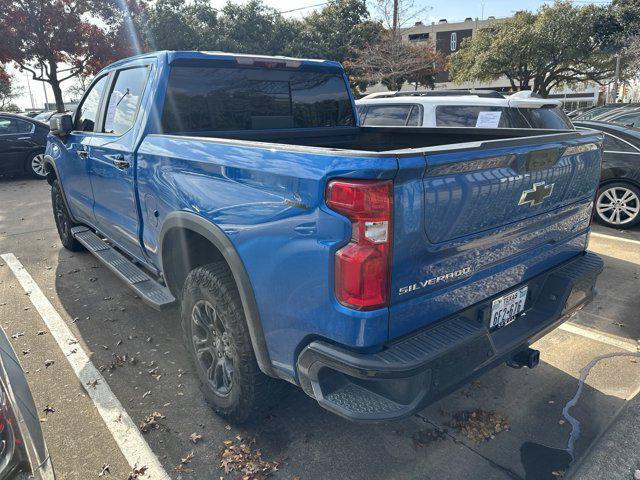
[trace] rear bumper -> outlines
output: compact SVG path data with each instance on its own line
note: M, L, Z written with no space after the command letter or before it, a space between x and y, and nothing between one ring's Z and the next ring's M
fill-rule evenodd
M487 299L429 327L386 345L382 351L372 354L357 353L323 341L312 341L299 355L297 365L301 387L325 408L348 419L359 421L384 421L405 417L433 402L489 369L504 362L546 334L567 319L569 315L590 302L594 295L596 279L604 267L600 256L587 252L510 289L528 284L529 290L524 313L512 323L496 331L489 331L488 325L492 298Z

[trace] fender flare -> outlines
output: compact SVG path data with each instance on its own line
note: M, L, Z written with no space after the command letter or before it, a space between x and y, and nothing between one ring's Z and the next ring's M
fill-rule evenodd
M230 268L234 279L238 288L253 348L260 370L271 377L280 377L273 367L270 358L252 286L243 263L235 248L224 232L214 224L193 213L180 211L170 213L165 219L160 230L158 246L158 257L161 270L164 275L163 254L162 250L166 234L171 230L177 228L190 230L202 236L212 243L220 252Z
M60 176L54 160L51 156L46 154L44 158L45 168L48 169L50 168L53 173L58 180L62 194L62 197L67 210L67 212L73 223L80 224L73 215L68 202L64 188L60 180ZM53 181L53 177L47 172L46 180L49 185L52 185Z

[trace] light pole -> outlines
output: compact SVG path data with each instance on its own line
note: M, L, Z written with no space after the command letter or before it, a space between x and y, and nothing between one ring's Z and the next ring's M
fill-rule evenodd
M615 72L613 88L613 103L616 103L618 94L619 85L620 63L620 56L621 55L617 54L615 55L616 63L615 68Z
M29 75L30 74L26 73L27 84L30 98L32 111L33 110L35 110L34 100L30 86Z

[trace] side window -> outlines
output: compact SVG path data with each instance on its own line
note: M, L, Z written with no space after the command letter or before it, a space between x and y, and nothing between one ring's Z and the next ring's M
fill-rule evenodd
M605 133L603 145L605 151L614 151L634 153L639 153L638 150L633 147L628 143L624 141L609 134Z
M406 124L408 126L419 126L422 124L421 117L422 117L421 113L422 111L420 107L416 105L414 105L409 115L409 117Z
M0 133L5 135L10 134L22 134L31 133L33 127L31 123L23 120L12 118L0 118Z
M144 88L146 82L148 67L137 67L126 69L118 72L114 85L110 93L107 106L103 132L120 135L126 132L133 126Z
M81 104L78 109L74 127L76 131L92 132L94 131L101 97L106 85L107 75L105 75L98 80L91 88L85 96Z
M368 105L363 124L367 126L405 126L406 124L412 109L412 105Z

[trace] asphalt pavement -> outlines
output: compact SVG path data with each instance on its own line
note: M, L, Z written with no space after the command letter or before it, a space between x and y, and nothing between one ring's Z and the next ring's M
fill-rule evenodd
M321 409L315 401L293 386L285 387L280 402L263 417L246 426L231 425L213 413L204 402L181 341L177 310L159 313L147 307L112 274L88 253L70 253L61 247L51 214L50 190L46 182L21 178L0 178L0 254L6 255L0 262L0 323L12 340L33 391L47 442L59 479L97 478L107 464L106 478L126 479L134 466L126 442L141 438L171 478L214 479L239 477L238 471L226 474L220 467L220 452L238 439L256 439L250 448L261 451L262 459L279 464L273 479L556 479L566 474L573 459L567 449L574 438L573 461L578 461L640 388L640 359L637 354L640 335L640 229L622 232L596 225L589 248L604 257L606 267L598 283L599 295L593 303L535 345L541 352L541 364L533 370L499 367L414 416L403 421L374 425L351 423ZM107 416L95 381L81 381L72 353L59 340L47 315L58 317L102 377L96 377L121 405L122 411L114 420ZM43 294L51 310L36 301L6 260L11 253ZM158 414L156 427L143 434L128 428L114 428L112 422L141 424L152 412ZM487 422L467 423L465 430L455 427L465 411L476 411L476 418ZM192 434L203 436L194 444Z

